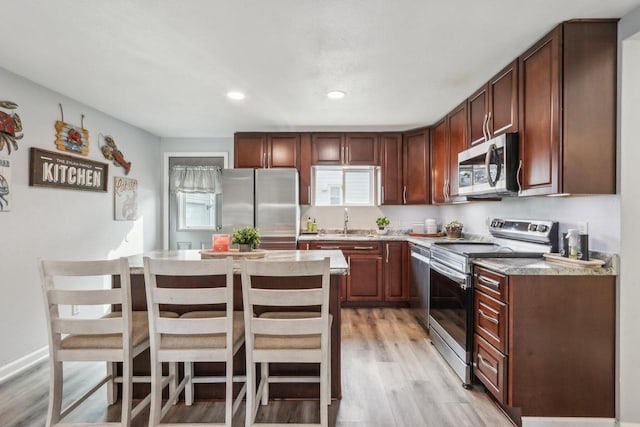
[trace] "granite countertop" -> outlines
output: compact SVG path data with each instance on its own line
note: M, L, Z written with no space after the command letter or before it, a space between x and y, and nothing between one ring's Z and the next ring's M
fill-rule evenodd
M412 236L406 233L396 234L376 234L364 232L350 233L345 236L343 233L334 233L300 234L298 241L300 242L319 241L405 241L429 248L433 242L445 240L449 240L445 237L422 237Z
M507 275L551 275L562 276L577 275L581 276L588 275L618 275L618 255L609 255L599 254L591 259L603 259L607 263L601 268L587 268L579 266L574 266L548 261L543 258L479 258L473 260L473 264Z
M343 275L348 274L348 265L346 260L340 250L267 250L265 258L259 259L261 261L296 261L317 260L322 259L328 256L330 259L330 269L332 275ZM200 250L165 250L149 252L128 257L131 274L144 274L143 263L143 257L146 256L156 259L197 260L201 260L200 255ZM238 274L240 270L239 262L234 262L234 273Z

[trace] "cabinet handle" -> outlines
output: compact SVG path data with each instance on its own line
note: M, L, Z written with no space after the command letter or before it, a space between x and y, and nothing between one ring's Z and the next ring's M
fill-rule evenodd
M345 157L345 147L343 147L345 146L341 147L341 151L342 163L343 165L346 164Z
M386 261L385 261L388 265L389 261L389 245L387 242L386 247Z
M309 250L310 246L310 245L308 242L306 245L306 250Z
M488 140L487 129L487 121L488 115L486 112L484 117L482 127L483 135L486 142Z
M354 249L357 250L370 250L374 249L374 246L354 246Z
M404 185L403 190L403 203L406 204L407 204L406 193L407 187L408 186Z
M308 189L308 194L307 201L309 204L313 204L311 202L311 187L309 184Z
M519 162L519 165L516 173L516 177L518 188L518 194L519 196L522 192L522 187L520 178L520 174L522 169L523 163L521 159Z
M385 199L384 198L384 186L381 186L381 197L380 204L383 204Z
M336 250L341 248L338 246L319 246L319 249L332 249Z
M270 152L268 152L267 155L267 167L270 167L271 165L271 157L272 157Z
M499 373L498 372L497 368L494 367L488 363L484 360L481 354L478 354L478 358L480 363L481 364L488 368L489 370L495 374Z
M347 260L348 262L349 276L350 274L350 270L351 264L350 266L351 261L351 257L349 255Z
M349 148L347 145L346 149L345 164L349 164Z
M478 312L482 318L483 317L486 320L497 325L499 323L498 319L496 319L492 317L485 314L482 309L478 309Z
M264 168L266 168L266 159L267 153L265 152L263 153L262 166Z
M479 282L486 285L496 288L499 288L500 282L496 280L492 279L480 274L479 274L475 277L477 277Z
M493 112L489 111L487 118L486 126L487 130L488 139L491 139L492 135L491 134L490 125L492 113Z

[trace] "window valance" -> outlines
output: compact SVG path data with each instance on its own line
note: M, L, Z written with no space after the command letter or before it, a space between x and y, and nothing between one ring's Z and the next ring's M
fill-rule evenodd
M221 168L217 166L183 166L177 165L171 168L170 177L170 191L175 194L179 192L190 193L207 193L222 194Z

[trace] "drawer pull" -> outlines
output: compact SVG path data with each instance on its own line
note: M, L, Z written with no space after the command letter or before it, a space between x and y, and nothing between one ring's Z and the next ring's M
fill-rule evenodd
M496 280L487 277L479 274L477 277L480 283L496 288L499 288L500 282Z
M340 247L338 246L319 246L320 249L332 249L337 250L335 249L340 249Z
M374 246L354 246L354 249L357 250L370 250L374 249Z
M497 368L494 367L488 363L484 360L481 354L478 354L478 358L481 365L483 365L492 372L497 375L498 373L498 372Z
M479 315L488 321L497 325L499 323L498 319L496 319L492 317L487 315L480 309L478 309L478 313L481 314Z

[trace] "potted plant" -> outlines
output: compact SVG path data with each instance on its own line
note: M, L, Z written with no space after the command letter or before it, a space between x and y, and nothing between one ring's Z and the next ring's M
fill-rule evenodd
M385 234L386 232L386 226L390 225L390 220L385 216L381 217L376 218L376 223L378 227L378 233L381 234Z
M232 244L238 244L240 252L248 252L253 249L257 248L260 243L260 235L257 229L252 227L247 226L241 229L237 229L233 231L232 238Z
M463 223L460 222L456 220L454 220L444 225L444 230L449 238L461 238L462 236Z

